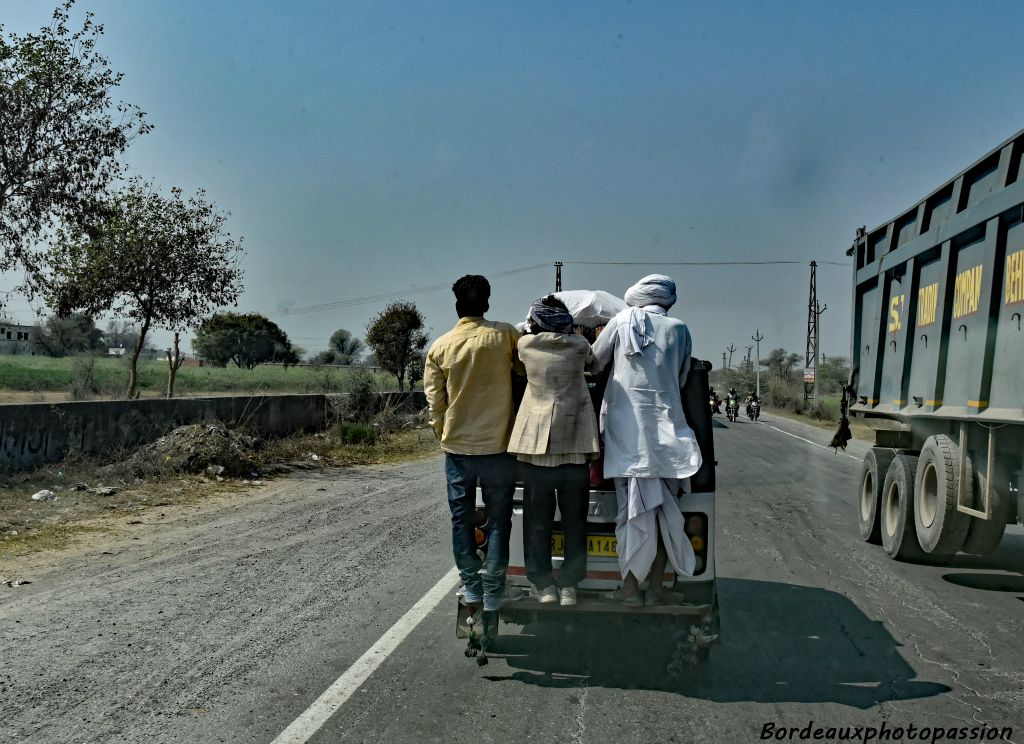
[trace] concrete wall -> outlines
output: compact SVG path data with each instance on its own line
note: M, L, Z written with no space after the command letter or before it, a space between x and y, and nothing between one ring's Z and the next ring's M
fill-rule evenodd
M284 435L297 431L323 427L327 414L327 401L323 395L282 395L208 398L194 398L12 405L0 406L0 473L30 468L47 462L59 462L69 453L99 454L152 442L176 426L193 423L222 422L231 425L244 424L262 436Z
M0 473L26 469L46 463L59 462L70 452L94 455L137 446L153 441L178 425L220 422L230 426L243 425L258 435L268 437L288 435L300 431L322 429L327 422L331 398L343 396L304 395L232 396L203 398L153 399L129 401L102 401L0 405ZM426 405L422 392L411 393L382 393L384 397L409 403L407 410L416 410Z

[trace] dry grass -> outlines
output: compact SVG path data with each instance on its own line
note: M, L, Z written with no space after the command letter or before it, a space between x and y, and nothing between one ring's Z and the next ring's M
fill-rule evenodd
M343 445L329 432L319 433L270 441L261 454L262 461L267 464L280 463L292 464L312 462L334 467L343 466L381 464L431 456L440 450L435 437L430 429L417 428L388 435L385 439L373 444ZM318 459L311 458L314 453Z
M246 492L263 480L287 473L296 468L318 468L388 463L431 456L439 451L435 437L429 429L414 429L393 434L373 445L340 445L330 433L300 435L270 441L257 455L263 474L259 480L213 478L202 475L171 474L140 478L132 477L122 455L103 460L80 458L42 467L32 472L9 475L0 478L0 559L42 550L60 548L70 541L103 529L97 525L97 517L141 515L160 507L188 505L215 496ZM101 485L117 488L115 495L104 496L89 490L74 490L77 483L85 483L91 488ZM43 489L53 490L57 496L56 500L45 502L32 501L31 495Z

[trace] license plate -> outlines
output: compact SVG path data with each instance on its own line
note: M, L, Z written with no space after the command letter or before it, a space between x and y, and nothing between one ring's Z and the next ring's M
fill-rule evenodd
M603 557L617 557L617 543L615 535L587 535L587 553L590 556ZM564 540L565 538L563 533L553 533L552 538L552 555L559 556L564 556Z

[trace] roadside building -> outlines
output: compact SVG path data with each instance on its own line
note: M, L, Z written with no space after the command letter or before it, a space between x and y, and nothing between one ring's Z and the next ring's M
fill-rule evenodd
M34 326L19 324L10 320L0 318L0 355L31 355L35 354L34 343Z

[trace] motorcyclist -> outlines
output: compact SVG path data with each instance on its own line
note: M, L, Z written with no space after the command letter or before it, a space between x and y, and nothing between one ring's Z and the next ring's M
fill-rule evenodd
M747 397L746 402L746 411L749 418L754 418L753 411L753 405L756 403L760 408L759 398L755 392L751 392Z
M715 389L711 388L709 392L709 404L713 415L716 413L720 414L721 412L720 403L721 405L721 399Z
M731 410L738 411L739 405L738 393L734 387L730 389L726 399L726 407L727 413Z

